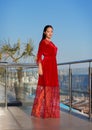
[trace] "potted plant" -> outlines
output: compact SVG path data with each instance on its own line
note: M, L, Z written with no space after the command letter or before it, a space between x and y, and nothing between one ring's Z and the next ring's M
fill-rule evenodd
M26 43L25 44L21 44L20 39L19 38L16 44L12 44L11 46L9 39L7 43L7 41L1 42L3 43L0 49L0 59L4 61L8 61L11 62L9 61L16 63L21 63L21 59L25 58L26 57L34 57L33 51L33 47L32 40L30 40ZM23 98L24 88L24 86L22 80L22 67L19 67L15 70L17 70L17 75L18 79L17 83L15 80L14 86L15 88L16 100L23 100L24 96Z

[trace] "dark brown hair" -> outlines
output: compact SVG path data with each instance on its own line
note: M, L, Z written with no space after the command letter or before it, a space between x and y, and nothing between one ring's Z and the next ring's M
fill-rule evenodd
M46 25L43 30L42 39L42 40L46 38L46 36L44 32L46 32L47 28L49 28L49 27L53 29L54 28L50 25Z

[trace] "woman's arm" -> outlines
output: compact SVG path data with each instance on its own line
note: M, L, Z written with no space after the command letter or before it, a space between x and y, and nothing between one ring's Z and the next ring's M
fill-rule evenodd
M38 66L38 73L39 75L43 75L42 64L42 58L44 51L44 44L45 46L44 42L40 42L37 55L36 59Z
M38 73L39 75L43 75L42 65L40 61L38 64Z

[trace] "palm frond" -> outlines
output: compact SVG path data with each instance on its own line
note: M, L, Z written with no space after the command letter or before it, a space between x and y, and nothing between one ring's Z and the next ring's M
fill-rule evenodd
M6 42L7 41L3 42L6 43L2 45L0 51L0 59L4 58L3 59L5 60L10 59L14 62L17 62L22 58L33 56L34 56L33 53L33 45L31 41L27 42L25 46L24 47L22 43L22 47L19 46L21 46L20 41L20 39L18 39L17 43L13 44L12 45L11 47L10 41Z

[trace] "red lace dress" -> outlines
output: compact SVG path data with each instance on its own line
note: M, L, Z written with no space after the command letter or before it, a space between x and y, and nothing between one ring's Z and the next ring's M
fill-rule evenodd
M59 86L58 77L57 64L56 60L57 48L52 42L45 39L41 41L39 45L37 57L37 62L41 62L42 63L43 75L39 75L38 82L37 86L36 93L34 101L31 115L33 116L45 118L59 118L60 116L60 103Z

